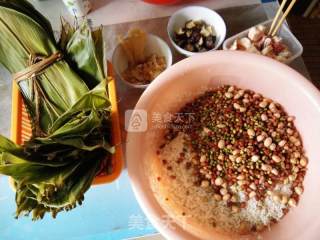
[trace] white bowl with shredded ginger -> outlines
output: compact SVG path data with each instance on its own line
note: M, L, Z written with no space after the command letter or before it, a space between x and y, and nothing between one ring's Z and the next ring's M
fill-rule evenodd
M172 65L172 54L170 49L167 43L159 37L155 35L151 34L146 34L146 39L144 49L144 56L146 59L151 56L156 56L164 58L164 64L165 62L164 70ZM129 65L129 61L127 55L124 50L120 43L114 51L112 58L112 63L116 73L121 80L128 86L135 88L146 89L149 85L149 83L145 84L146 83L140 83L127 81L123 75ZM155 74L155 77L160 74L160 70ZM148 74L149 71L145 70L145 74ZM142 75L141 73L136 75ZM153 78L151 82L154 80Z
M291 68L274 60L254 54L238 51L216 51L193 56L179 62L162 73L144 92L138 102L132 115L132 120L140 119L140 123L128 132L126 148L128 171L135 196L144 212L153 225L167 239L182 240L213 239L226 240L255 239L272 240L298 240L303 239L318 240L320 235L320 192L318 191L320 179L319 145L320 139L320 93L308 80ZM165 132L163 123L168 120L169 115L177 112L180 108L206 91L222 85L234 85L241 89L249 89L282 105L287 114L295 117L294 124L300 135L306 157L304 164L308 163L306 173L303 182L303 190L296 207L292 206L287 214L269 229L261 231L247 233L243 235L220 231L218 226L234 218L235 214L225 215L226 219L221 219L216 226L208 226L206 220L210 215L216 217L211 210L212 198L208 199L204 191L199 190L199 194L195 194L191 180L189 193L185 192L185 197L172 201L171 196L183 196L179 192L185 188L184 174L176 175L176 178L167 177L167 172L161 163L164 159L159 157L159 147L163 142ZM179 141L167 154L179 155ZM192 211L184 211L187 205L199 210L197 215ZM252 215L261 212L260 208L252 204ZM277 217L279 208L272 208L270 214ZM271 160L277 163L279 159L275 158ZM148 115L141 114L141 110L145 111ZM175 173L180 169L174 168Z

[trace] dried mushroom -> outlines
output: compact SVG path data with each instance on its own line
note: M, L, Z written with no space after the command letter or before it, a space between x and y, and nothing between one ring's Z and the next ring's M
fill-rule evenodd
M214 30L213 26L207 24L201 20L190 20L185 23L184 27L179 28L175 31L174 42L180 47L188 51L193 52L203 52L211 50L215 47L216 38L216 34Z

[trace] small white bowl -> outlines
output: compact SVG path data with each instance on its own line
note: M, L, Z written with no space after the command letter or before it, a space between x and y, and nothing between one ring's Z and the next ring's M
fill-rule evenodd
M174 13L170 18L167 27L167 31L171 42L175 49L180 53L188 57L198 53L196 52L191 52L184 49L178 46L174 41L174 34L177 29L184 27L186 22L190 20L202 20L213 27L216 33L215 47L210 51L218 49L223 42L225 38L226 34L226 26L224 21L222 17L216 12L208 8L197 6L190 6L181 9Z
M301 56L303 52L303 47L296 37L293 34L288 28L284 23L277 34L277 36L279 36L283 39L283 43L287 45L289 50L292 54L293 55L284 62L284 63L288 64L294 60L295 59ZM230 47L235 40L243 37L247 37L249 32L250 28L237 34L225 40L223 44L223 49L228 51ZM262 25L266 26L268 28L270 27L273 20L271 19L256 25L254 26Z
M151 34L147 34L146 42L145 51L146 56L149 56L153 54L158 54L156 55L165 57L166 63L166 68L170 67L172 64L172 54L170 49L167 43L159 37L155 35ZM112 63L116 73L123 82L129 86L136 88L140 88L142 89L146 88L150 84L134 84L127 81L123 79L122 74L128 67L128 60L126 55L123 49L119 44L114 51L113 54L112 59Z

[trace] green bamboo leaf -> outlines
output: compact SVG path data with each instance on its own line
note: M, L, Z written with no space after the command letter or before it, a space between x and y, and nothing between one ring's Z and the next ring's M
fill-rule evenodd
M96 173L99 168L99 157L95 155L95 159L89 159L92 161L87 161L78 168L76 172L73 173L60 189L59 191L54 192L54 196L48 200L44 200L44 205L51 207L61 207L65 206L69 204L75 204L78 200L83 198L83 194L88 190L94 178ZM67 191L70 194L66 194Z
M89 188L95 176L100 169L100 164L105 163L111 168L110 153L114 153L114 148L109 143L111 136L110 109L111 105L107 95L106 83L103 68L103 41L101 29L92 32L86 22L76 32L70 25L65 24L62 33L60 42L56 44L51 27L48 21L28 3L24 0L0 0L0 63L6 67L13 74L24 69L34 63L50 56L59 51L64 55L63 59L55 62L30 79L26 79L19 82L19 88L30 116L33 129L33 137L22 146L18 146L0 135L0 173L13 177L16 189L17 217L31 213L33 220L42 219L46 212L50 212L54 218L60 211L70 210L83 202L85 193Z
M6 138L1 135L0 136L0 153L7 151L15 153L17 153L17 154L22 152L23 151L22 147L16 144L10 140Z
M98 65L100 68L102 78L103 77L100 81L104 79L106 77L105 74L106 72L107 74L107 66L108 65L104 64L105 60L104 58L105 44L103 36L103 28L102 26L96 29L97 30L92 31L92 37L94 42L95 48L95 57Z
M70 57L76 65L78 72L86 82L90 89L94 87L102 81L105 77L102 63L103 59L101 52L102 38L102 30L96 30L100 32L95 32L95 35L99 34L99 42L97 37L96 39L96 43L99 44L99 51L96 50L95 46L95 42L92 36L92 33L88 24L85 20L80 27L74 34L71 38L67 45L66 50Z
M19 83L20 89L29 109L33 121L33 125L38 125L37 120L41 114L40 124L42 131L46 132L56 119L78 100L81 96L87 92L88 88L85 83L68 65L65 61L62 60L53 64L44 71L33 80L26 80ZM59 50L56 45L54 39L48 38L48 34L44 28L33 19L26 15L13 9L0 5L0 61L12 74L22 70L28 66L28 59L32 56L39 56L48 57ZM38 102L40 106L38 113L36 110L36 103ZM38 94L36 99L35 90Z
M8 8L14 9L27 15L31 17L45 29L48 35L51 39L54 39L54 35L50 22L40 13L26 0L0 0L0 5L5 6Z
M70 107L70 109L63 114L60 118L56 120L50 129L49 133L49 137L51 135L67 122L70 117L80 112L86 111L94 109L99 110L99 109L107 111L110 111L111 105L110 101L109 100L106 95L106 80L104 80L92 90L83 95L74 105Z

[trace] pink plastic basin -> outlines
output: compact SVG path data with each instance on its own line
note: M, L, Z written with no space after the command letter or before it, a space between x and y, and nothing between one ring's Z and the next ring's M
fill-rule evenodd
M236 85L242 88L251 89L282 104L288 113L296 117L295 123L302 136L304 147L309 160L308 170L304 182L305 190L297 207L291 210L279 223L274 225L270 231L265 231L262 235L262 240L299 240L303 239L314 240L320 239L320 161L319 157L320 143L320 95L318 90L306 79L294 70L287 66L268 58L244 52L221 51L200 54L184 60L174 65L162 73L145 91L137 104L136 109L146 110L148 114L148 127L146 132L128 133L127 140L127 153L128 169L135 195L144 212L156 228L168 239L200 239L205 236L193 236L189 232L173 223L168 228L168 223L160 220L167 214L160 206L151 190L145 171L145 165L156 157L156 149L159 142L159 136L163 130L157 128L152 118L153 112L158 114L177 111L182 105L210 87L226 84ZM218 235L212 235L210 239L231 239ZM250 237L244 239L254 239Z

